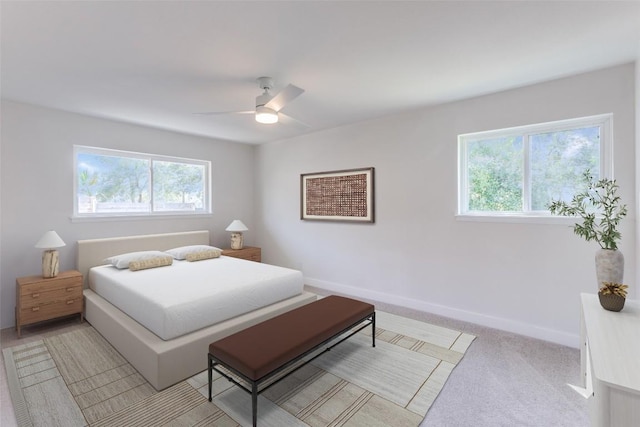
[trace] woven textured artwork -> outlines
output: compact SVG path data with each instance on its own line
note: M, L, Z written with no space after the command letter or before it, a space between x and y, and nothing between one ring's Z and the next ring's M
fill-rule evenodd
M306 211L308 215L363 217L367 216L367 182L365 174L352 175L309 179L307 183L307 202Z
M321 173L302 175L302 207L301 218L306 219L318 219L349 220L373 222L373 187L373 168L370 169Z

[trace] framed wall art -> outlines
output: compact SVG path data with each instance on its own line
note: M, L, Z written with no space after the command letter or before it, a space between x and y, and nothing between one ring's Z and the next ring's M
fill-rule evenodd
M362 222L374 223L374 167L368 168L324 172L301 174L301 220L316 220Z

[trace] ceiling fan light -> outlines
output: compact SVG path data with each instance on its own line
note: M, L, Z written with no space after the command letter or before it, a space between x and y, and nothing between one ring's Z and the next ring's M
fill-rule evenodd
M258 106L256 109L255 119L258 123L267 124L273 124L278 122L278 115L276 111L270 108L263 106Z

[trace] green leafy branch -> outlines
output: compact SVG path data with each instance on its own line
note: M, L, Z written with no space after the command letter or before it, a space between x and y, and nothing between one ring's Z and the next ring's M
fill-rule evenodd
M621 238L621 233L617 230L620 220L627 215L627 208L616 193L618 188L616 181L605 178L595 181L588 169L583 175L587 187L584 191L574 195L569 203L559 200L553 201L549 206L550 212L555 215L570 216L578 216L582 218L582 224L577 223L573 226L575 234L582 237L587 241L595 240L603 249L617 249L617 243Z

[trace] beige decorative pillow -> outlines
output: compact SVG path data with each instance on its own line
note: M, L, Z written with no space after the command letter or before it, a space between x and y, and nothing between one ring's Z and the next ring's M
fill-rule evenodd
M186 255L185 259L190 262L204 260L208 259L217 258L221 256L221 251L217 249L206 249L208 250L203 250L195 252L191 252Z
M168 255L163 252L155 250L156 251L143 251L133 252L122 254L117 255L107 258L103 261L105 264L109 264L119 269L124 269L128 268L130 263L134 261L140 261L148 259L153 259L159 257L165 257Z
M140 270L172 265L174 259L170 256L160 256L158 257L131 261L129 264L129 269L132 271L136 271Z

